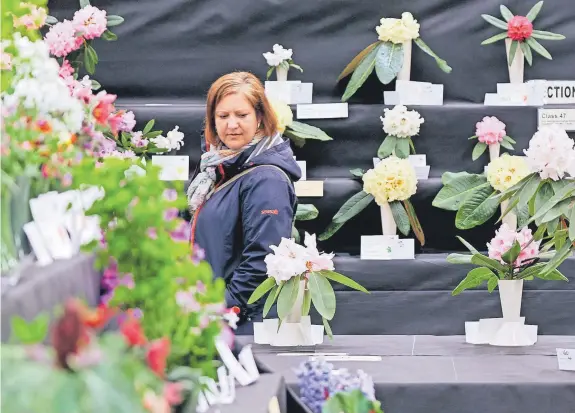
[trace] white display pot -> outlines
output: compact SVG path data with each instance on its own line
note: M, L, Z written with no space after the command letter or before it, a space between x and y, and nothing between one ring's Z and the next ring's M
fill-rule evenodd
M524 61L525 63L524 55L520 47L518 46L513 60L510 66L509 63L509 51L511 46L512 40L508 38L505 39L506 45L506 53L507 57L506 59L508 67L510 83L524 83Z
M514 212L509 212L508 214L503 217L502 222L508 226L508 227L514 231L517 231L517 216ZM502 214L506 211L509 206L509 200L505 200L507 201L502 201L500 206L501 208L501 214Z
M277 81L287 81L287 78L289 67L287 68L281 65L280 65L276 67L276 75Z
M403 47L403 60L402 67L396 78L398 80L406 81L410 81L411 66L412 44L412 40L410 40L402 43Z
M380 206L381 215L382 231L382 235L397 235L397 226L394 219L389 203L386 202L384 205Z
M283 321L286 323L300 323L302 316L302 309L305 289L306 287L306 281L301 279L298 294L295 303L290 312Z
M500 156L500 144L498 143L494 143L496 144L492 144L488 145L490 158L490 161L492 161Z
M520 321L520 315L523 287L523 280L499 280L498 283L499 292L503 317L504 321L508 321L512 322L516 321Z

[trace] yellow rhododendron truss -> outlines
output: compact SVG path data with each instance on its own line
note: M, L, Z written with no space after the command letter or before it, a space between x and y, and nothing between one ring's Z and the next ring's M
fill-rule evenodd
M375 28L378 35L379 40L386 42L401 43L418 38L419 34L420 25L410 12L404 12L401 19L391 18L382 18L380 21L380 25Z
M505 191L515 185L532 172L523 157L509 155L506 153L490 162L487 168L487 180L494 189L501 192Z
M382 160L372 169L368 170L363 176L364 185L363 190L367 193L373 195L377 204L381 206L389 202L406 200L416 193L417 189L417 179L415 170L411 164L407 159L402 159L392 156Z
M269 99L269 101L276 115L278 123L277 126L277 130L279 133L283 133L287 127L291 125L293 121L293 113L290 107L286 103L277 100Z

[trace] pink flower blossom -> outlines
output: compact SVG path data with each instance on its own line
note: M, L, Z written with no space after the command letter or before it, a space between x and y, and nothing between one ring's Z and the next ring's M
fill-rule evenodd
M495 237L487 244L489 257L504 263L502 257L512 246L516 240L521 246L521 251L518 257L514 263L514 266L517 267L537 257L539 253L539 246L541 241L532 241L532 230L526 227L519 232L513 230L504 223L496 233Z
M128 112L121 111L121 122L118 129L121 131L129 132L132 131L135 126L136 122L134 113L131 111L126 111Z
M502 141L504 136L506 136L506 131L505 129L506 125L495 117L484 117L482 121L476 124L476 135L479 141L488 145L498 143Z
M508 37L516 41L523 41L526 39L530 38L533 32L533 25L531 21L527 17L523 16L514 16L509 20L508 25Z
M176 201L177 197L177 191L174 189L167 189L163 191L163 198L170 202Z
M170 233L171 238L175 241L178 242L187 242L190 238L190 228L189 224L185 221L181 220L175 230Z
M143 138L142 135L143 135L141 131L137 131L139 132L133 132L132 134L131 141L132 145L138 148L146 147L149 143L148 139Z
M163 392L164 397L169 404L173 406L182 404L183 399L182 394L183 388L183 384L176 382L165 382Z
M167 209L164 214L164 220L169 221L173 220L177 218L179 214L179 212L178 208L173 207Z
M82 34L84 38L89 40L100 37L106 30L107 25L106 12L105 10L101 10L93 6L89 5L75 12L73 19L73 23L78 31Z
M13 16L13 23L14 27L25 26L29 30L37 30L43 26L44 26L47 17L47 13L45 7L39 7L28 3L24 3L30 11L30 13L19 17Z
M52 26L46 35L45 40L51 54L57 57L63 57L76 50L82 45L83 41L82 37L76 37L76 31L73 21L65 20Z
M157 239L157 232L156 228L148 228L147 233L148 237L154 240Z
M0 55L0 70L11 70L12 68L12 55L3 51L2 51Z
M73 75L74 71L74 68L72 67L67 59L64 59L61 66L59 70L59 76L64 79Z
M201 310L201 306L195 298L196 290L192 287L185 291L178 291L176 294L176 303L186 312L197 312Z

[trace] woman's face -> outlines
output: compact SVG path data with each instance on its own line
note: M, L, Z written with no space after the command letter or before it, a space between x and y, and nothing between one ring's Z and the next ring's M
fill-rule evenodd
M223 98L217 105L215 109L215 124L217 133L220 140L230 149L238 150L250 142L256 134L258 128L259 120L254 107L250 103L242 93L234 93Z

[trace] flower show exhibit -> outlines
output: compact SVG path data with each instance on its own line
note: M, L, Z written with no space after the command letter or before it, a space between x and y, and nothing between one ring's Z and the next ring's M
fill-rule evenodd
M237 4L227 0L216 7L210 2L142 2L2 0L2 147L2 407L6 412L123 411L161 413L230 412L396 413L507 411L566 413L575 403L575 286L575 102L572 49L575 30L565 22L575 17L568 0L453 5L448 0L415 0L412 5L382 5L370 0L336 5L329 1ZM293 183L296 198L290 234L278 237L260 253L265 279L250 290L244 306L261 306L262 314L244 329L243 309L228 303L228 284L209 262L210 251L195 240L186 193L210 144L204 134L207 88L221 75L239 70L252 72L262 83L282 139L288 142L302 176Z

